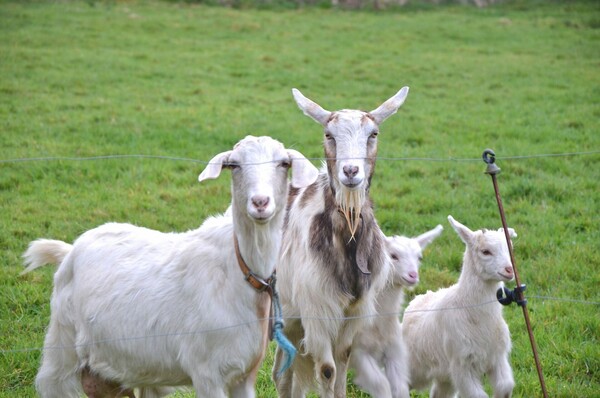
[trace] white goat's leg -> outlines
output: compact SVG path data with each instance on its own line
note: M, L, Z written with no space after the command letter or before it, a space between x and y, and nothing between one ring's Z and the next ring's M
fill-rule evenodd
M392 344L386 348L384 360L384 365L386 377L389 383L391 391L391 396L395 398L410 398L409 385L409 368L407 358L407 352L402 339L400 332Z
M494 391L494 398L510 398L515 384L511 367L507 359L503 358L498 364L488 372L489 379Z
M430 392L430 398L454 398L456 390L449 381L439 382L440 381L435 381L432 386Z
M489 398L483 387L480 379L470 370L468 365L459 363L450 363L451 371L451 375L452 381L458 392L461 397L478 398Z
M308 390L305 385L300 379L297 374L298 373L294 373L292 377L293 381L292 380L291 393L291 398L305 398L308 392Z
M229 396L232 398L255 398L255 392L254 385L255 379L246 379L231 388Z
M320 330L313 334L310 333L309 326L306 329L306 336L321 336L321 339L312 339L312 341L306 340L306 348L313 358L314 362L314 376L319 387L319 394L321 398L334 398L334 389L336 377L336 367L332 351L332 346L327 334ZM315 323L311 321L310 323Z
M374 358L367 352L356 348L352 353L352 366L355 370L355 374L354 383L369 394L376 398L391 398L392 396L389 382L375 358Z
M227 393L223 390L223 386L216 384L213 380L205 379L198 379L193 382L194 389L197 397L227 398Z
M60 324L56 314L52 314L47 334L44 343L44 349L42 363L36 378L36 387L39 393L42 398L77 398L82 391L82 387L78 370L78 358L75 349L75 344L74 331Z
M342 347L336 354L335 360L336 370L336 377L335 381L334 392L335 398L345 398L346 396L347 373L348 369L349 358L351 350L350 346L346 347ZM349 344L352 342L349 340Z

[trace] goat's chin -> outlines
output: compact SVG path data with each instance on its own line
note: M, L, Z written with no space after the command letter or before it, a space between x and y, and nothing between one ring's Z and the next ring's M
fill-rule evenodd
M343 188L344 189L351 191L358 190L362 190L364 189L363 185L364 179L357 179L354 178L350 179L344 179L339 181Z
M263 212L249 212L248 215L249 217L254 223L259 224L268 224L274 216L274 212L267 213Z

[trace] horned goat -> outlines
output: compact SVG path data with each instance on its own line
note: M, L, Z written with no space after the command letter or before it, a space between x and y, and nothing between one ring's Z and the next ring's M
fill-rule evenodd
M461 273L456 285L415 297L406 309L403 317L402 332L408 352L411 375L410 380L411 388L422 389L431 386L430 397L453 397L457 392L461 397L478 398L488 397L482 385L482 377L487 374L496 398L510 398L514 385L514 380L508 357L511 347L510 332L502 316L502 306L496 299L496 291L507 281L511 281L514 276L508 247L503 229L497 231L479 230L474 232L449 216L448 220L466 246ZM517 234L510 228L509 233L513 238Z
M78 397L82 389L81 378L91 375L107 384L121 386L121 395L127 395L132 387L148 387L193 385L198 397L254 397L254 383L266 350L268 322L271 299L269 294L260 291L272 276L278 259L288 188L288 169L292 169L291 186L301 188L315 182L318 171L300 152L288 149L272 138L247 136L232 149L215 156L199 177L199 181L218 177L224 167L232 170L232 204L227 214L209 218L197 229L183 233L164 233L127 224L108 223L83 234L71 246L59 241L33 241L24 256L29 271L48 262L61 262L55 275L49 328L46 336L42 364L36 379L37 389L43 398Z
M384 249L385 237L375 219L368 193L375 166L379 125L398 110L409 92L407 86L374 110L369 112L347 109L331 112L326 110L294 89L293 95L300 109L324 127L324 149L326 160L324 168L315 183L305 188L291 190L284 227L284 235L278 271L283 313L287 320L285 333L304 354L297 357L290 371L280 375L276 373L282 352L277 350L273 375L280 397L300 397L312 389L317 389L322 397L333 397L336 378L345 378L349 349L355 334L366 323L365 316L374 314L374 302L377 292L383 288L388 277L389 259Z
M355 338L352 346L350 358L350 367L355 369L354 383L374 397L379 398L409 398L409 373L407 353L402 337L402 333L399 315L401 313L404 300L404 289L416 286L419 281L419 271L423 250L436 238L442 233L443 227L439 225L433 229L413 238L402 236L395 236L387 237L386 248L391 258L392 270L391 284L378 294L376 306L378 315L371 326L360 331Z

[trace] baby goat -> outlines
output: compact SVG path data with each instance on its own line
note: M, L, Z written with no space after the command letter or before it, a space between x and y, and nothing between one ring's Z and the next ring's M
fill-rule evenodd
M461 274L457 284L447 288L417 296L405 310L402 327L403 338L408 349L411 374L410 383L412 388L421 389L432 385L430 397L453 397L457 391L461 397L478 398L488 397L482 386L482 378L486 373L493 388L495 398L507 398L511 396L514 385L512 371L508 360L511 344L509 329L502 316L502 305L496 301L496 291L507 281L511 281L514 276L507 244L503 230L496 231L480 230L474 232L449 216L449 222L466 245ZM510 228L509 233L513 238L517 234Z
M374 397L379 398L409 398L409 389L408 384L409 372L406 347L403 342L399 317L404 301L404 289L416 286L419 281L419 268L422 258L422 252L430 243L442 233L443 227L439 225L433 229L413 238L401 236L386 237L386 248L390 256L392 265L392 276L391 284L378 294L377 301L377 317L371 326L360 331L354 339L350 359L350 367L355 369L354 383Z

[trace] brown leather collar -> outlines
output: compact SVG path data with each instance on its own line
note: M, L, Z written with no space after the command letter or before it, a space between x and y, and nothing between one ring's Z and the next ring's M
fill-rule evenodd
M236 254L238 264L241 270L244 275L246 280L253 288L259 292L267 291L272 298L273 292L272 285L274 278L275 270L273 273L267 280L265 280L253 273L245 262L240 253L238 240L234 232L233 240L234 239L235 254Z

